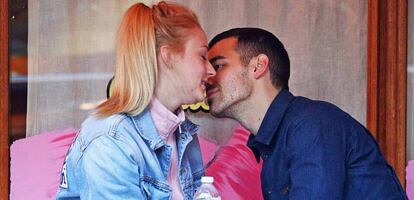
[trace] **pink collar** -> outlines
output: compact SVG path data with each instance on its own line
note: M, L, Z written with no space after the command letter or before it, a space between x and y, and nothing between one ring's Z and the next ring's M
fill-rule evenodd
M185 115L183 110L181 108L180 110L177 115L176 115L167 109L159 100L154 97L151 101L150 108L150 113L155 125L155 127L159 133L161 138L166 142L169 135L174 132L177 128L185 119Z

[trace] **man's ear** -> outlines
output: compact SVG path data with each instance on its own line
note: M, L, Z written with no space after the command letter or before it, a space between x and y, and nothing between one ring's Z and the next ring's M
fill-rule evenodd
M269 65L269 59L267 55L263 54L259 54L256 58L256 62L254 68L254 75L256 79L260 78L262 76L268 71Z

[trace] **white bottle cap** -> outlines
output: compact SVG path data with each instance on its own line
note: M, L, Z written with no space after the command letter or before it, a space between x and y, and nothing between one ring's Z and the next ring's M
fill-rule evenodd
M201 182L204 183L213 183L214 181L214 177L208 176L205 176L201 177Z

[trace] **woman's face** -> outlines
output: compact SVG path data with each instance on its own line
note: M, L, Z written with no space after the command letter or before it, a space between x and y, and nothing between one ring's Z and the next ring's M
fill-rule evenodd
M186 43L184 44L182 52L176 54L174 60L174 67L173 69L177 77L175 81L176 89L175 94L181 98L184 104L191 104L205 100L205 95L206 85L208 78L215 75L215 71L208 60L208 48L207 39L205 33L199 28L188 29L188 35Z

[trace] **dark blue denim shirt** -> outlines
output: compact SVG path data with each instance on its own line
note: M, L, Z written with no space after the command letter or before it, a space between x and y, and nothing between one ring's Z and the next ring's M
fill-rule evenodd
M265 199L319 199L323 200L346 199L388 199L407 199L405 194L392 168L386 161L381 153L377 143L367 129L346 113L330 103L319 101L315 101L302 97L295 97L287 90L282 90L272 102L265 116L256 136L251 135L247 145L252 149L257 159L263 158L263 166L261 176L262 192Z

